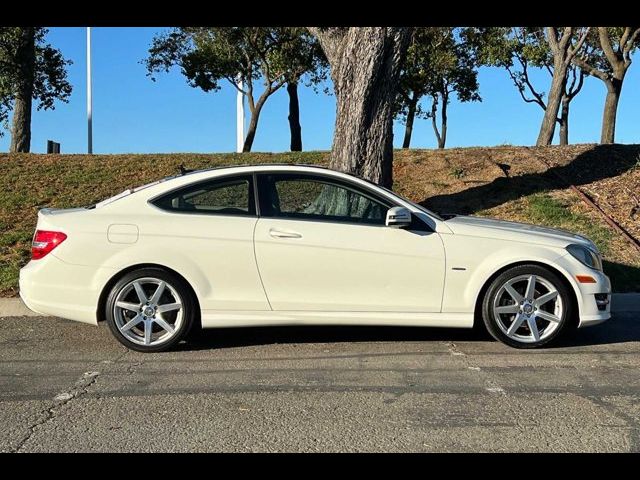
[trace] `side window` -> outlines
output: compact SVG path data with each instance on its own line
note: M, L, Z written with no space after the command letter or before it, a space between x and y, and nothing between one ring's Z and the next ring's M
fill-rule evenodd
M277 174L261 176L261 215L265 216L298 219L313 219L330 221L379 225L384 225L388 206L353 187L321 177L290 174Z
M255 215L255 206L253 194L252 176L243 176L216 180L209 182L203 182L185 187L158 198L151 203L164 210L189 213L200 213L230 215Z

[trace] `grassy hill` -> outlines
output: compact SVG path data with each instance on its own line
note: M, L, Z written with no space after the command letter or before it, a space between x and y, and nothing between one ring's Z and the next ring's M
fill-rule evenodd
M597 243L606 260L605 270L612 278L615 291L640 291L640 254L579 199L558 176L576 184L636 239L640 237L640 145L572 145L561 147L525 147L461 148L441 150L397 150L394 159L394 190L436 211L480 215L564 228L587 235ZM328 152L296 153L93 155L0 154L0 295L9 296L17 293L18 270L28 259L38 208L45 206L62 207L81 206L96 202L130 187L137 186L176 173L180 164L190 169L233 164L280 163L327 164Z

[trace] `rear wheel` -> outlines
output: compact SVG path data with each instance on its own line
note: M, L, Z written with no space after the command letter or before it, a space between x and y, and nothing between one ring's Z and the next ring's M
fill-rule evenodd
M116 339L129 348L140 352L157 352L169 349L186 336L194 323L195 311L195 302L191 291L181 278L165 270L154 268L145 268L126 273L112 288L106 303L106 317L108 325Z
M525 265L512 268L502 273L492 282L487 290L483 303L483 319L489 333L495 338L508 345L518 348L535 348L547 344L557 338L570 327L573 310L572 298L570 292L560 277L549 269L536 265Z

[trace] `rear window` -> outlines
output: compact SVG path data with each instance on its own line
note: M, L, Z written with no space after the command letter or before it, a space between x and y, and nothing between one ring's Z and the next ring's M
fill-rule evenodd
M253 196L252 176L242 176L238 177L227 178L204 182L186 186L155 199L150 203L164 210L185 213L196 213L226 215L255 215L255 204Z

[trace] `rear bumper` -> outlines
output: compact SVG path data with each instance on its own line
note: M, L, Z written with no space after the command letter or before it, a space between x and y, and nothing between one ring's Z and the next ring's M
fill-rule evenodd
M20 297L27 307L33 311L42 315L55 316L85 323L97 324L97 305L102 286L107 278L114 272L108 269L68 264L57 258L52 254L48 254L45 258L30 262L20 270L19 289Z

